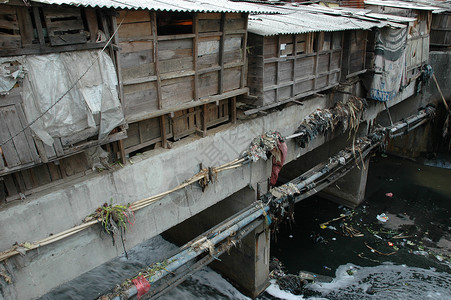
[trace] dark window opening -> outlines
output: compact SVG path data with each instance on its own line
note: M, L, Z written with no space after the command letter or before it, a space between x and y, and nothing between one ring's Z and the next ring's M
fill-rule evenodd
M165 13L157 15L157 34L160 35L190 34L193 33L193 18L192 14L186 13Z

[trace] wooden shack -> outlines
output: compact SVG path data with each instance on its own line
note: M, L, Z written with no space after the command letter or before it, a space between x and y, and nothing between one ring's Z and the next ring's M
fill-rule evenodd
M6 4L0 4L0 45L1 89L5 81L10 85L0 90L0 201L17 199L74 175L83 175L92 171L91 155L103 157L107 154L110 163L151 147L158 143L165 147L167 141L174 141L196 132L204 136L208 128L235 120L235 97L247 93L246 80L246 62L247 20L249 12L265 12L265 10L249 4L207 0L202 2L186 1L184 8L156 1L129 1L125 4L105 1L100 8L97 2L56 1L40 0L29 2L11 0ZM42 117L30 118L26 95L39 96L25 86L28 79L37 70L29 66L29 59L45 60L50 57L68 69L52 80L69 84L66 92L47 100L53 105L41 110L48 120L56 122L60 116L53 112L66 95L82 94L86 101L77 103L92 112L101 102L91 103L89 93L98 93L102 88L94 90L87 80L103 81L106 72L116 80L115 86L105 87L120 101L117 107L107 107L107 111L87 116L89 126L68 134L52 135L51 143L45 143L34 127ZM115 116L117 125L100 138L103 120L111 126L111 111L121 112L122 119ZM48 86L52 91L52 82L46 82L45 76L35 78L30 86L44 89ZM67 114L75 103L70 101L61 106ZM48 69L38 70L44 75L52 72L55 63L50 63ZM80 57L93 57L99 53L105 54L92 61ZM92 153L97 146L102 146L99 153ZM86 73L76 71L86 66ZM207 2L208 12L204 12ZM89 79L82 79L86 75Z
M285 15L261 15L251 16L249 22L249 35L248 44L249 52L248 83L250 94L256 98L254 104L258 107L245 112L250 114L258 111L302 98L331 88L339 84L341 77L345 79L359 74L365 71L366 29L372 28L375 24L355 19L351 22L349 18L338 15L333 16L324 14L320 11L314 12L292 6L284 6Z
M421 74L423 65L428 63L431 26L432 18L432 11L439 9L436 7L413 2L401 1L369 0L365 0L365 8L369 9L373 12L379 14L385 14L405 18L410 18L414 21L407 21L400 20L399 23L403 23L407 25L406 58L406 80L407 84L417 79Z

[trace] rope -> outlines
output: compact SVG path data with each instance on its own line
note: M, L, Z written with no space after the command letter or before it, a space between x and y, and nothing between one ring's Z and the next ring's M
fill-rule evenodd
M23 254L27 251L39 248L41 247L58 241L71 236L102 221L100 218L91 217L87 217L82 224L67 230L43 239L33 242L25 242L14 246L7 250L0 252L0 262L18 254ZM209 168L205 168L187 180L183 183L168 191L146 198L134 202L130 205L130 209L134 212L144 208L152 204L170 194L176 191L184 188L205 178L209 178ZM230 162L224 164L218 167L212 168L214 174L243 166L246 161L245 157L240 159L236 159Z

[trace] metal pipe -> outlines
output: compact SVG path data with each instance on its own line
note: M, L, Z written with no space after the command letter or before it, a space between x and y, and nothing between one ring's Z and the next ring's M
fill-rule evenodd
M208 244L207 240L197 248L191 247L175 255L168 259L169 263L166 268L157 272L153 275L148 278L148 282L153 282L158 280L177 269L191 260L195 258L204 252L208 250L209 242ZM231 235L247 225L262 215L270 209L266 206L253 213L222 232L220 232L214 237L208 241L213 245L215 245L222 241ZM135 286L130 286L132 287L121 293L129 298L134 296L137 294L137 290ZM113 300L119 300L121 299L118 295Z
M185 245L182 251L168 259L169 263L166 268L157 272L148 278L148 282L154 282L173 272L188 262L194 259L206 251L210 249L210 246L215 246L234 233L250 224L265 213L269 211L269 206L258 207L254 204L247 208L238 215L227 220L218 225L200 237ZM306 173L314 171L312 175L296 184L297 187L300 191L310 185L325 174L332 172L338 172L334 169L341 164L336 158L328 163L317 165ZM436 110L432 108L427 108L404 122L399 122L390 127L386 128L386 132L393 133L398 130L402 129L410 124L426 117L433 113ZM371 150L382 142L382 140L375 142L368 141L360 150L364 152L363 157L365 157ZM135 296L138 292L134 285L121 294L129 298ZM411 129L416 128L426 120L422 120ZM329 184L323 183L321 188L325 187L336 180L332 180ZM122 299L117 295L114 300ZM345 159L345 165L351 161ZM284 199L284 197L278 199L279 201ZM290 182L295 181L303 175L301 176ZM349 168L345 173L353 168ZM213 256L214 252L209 254ZM267 194L270 199L270 195Z

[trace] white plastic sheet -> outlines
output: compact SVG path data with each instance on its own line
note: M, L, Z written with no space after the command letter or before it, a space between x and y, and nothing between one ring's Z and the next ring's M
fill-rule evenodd
M26 56L24 63L29 71L24 80L23 99L25 114L29 122L37 120L31 127L35 134L47 145L52 145L55 137L71 136L84 130L99 126L98 139L103 140L115 127L124 123L124 117L117 91L117 79L115 69L111 59L106 53L96 50L91 51L67 52L55 54Z

